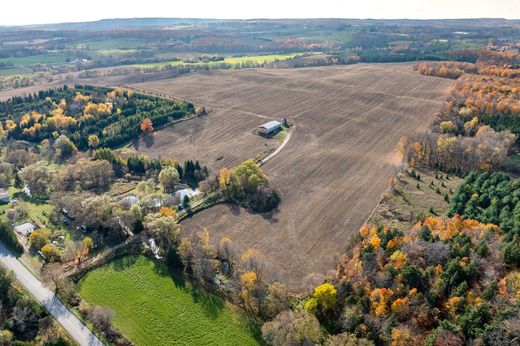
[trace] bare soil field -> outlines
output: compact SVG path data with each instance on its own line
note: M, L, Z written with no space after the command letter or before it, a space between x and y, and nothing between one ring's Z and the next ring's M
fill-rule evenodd
M216 243L223 236L230 236L240 248L254 247L264 254L271 275L287 282L293 291L301 290L303 277L312 272L324 272L335 267L335 255L343 250L352 234L365 222L388 187L390 177L395 174L399 161L396 157L395 148L401 136L426 127L434 110L445 97L451 84L450 80L414 74L411 64L357 64L359 65L294 69L254 69L215 71L185 75L177 78L135 84L134 87L185 98L214 109L206 118L183 123L182 127L167 129L158 134L155 146L145 151L152 154L170 153L172 157L178 158L186 155L193 159L198 159L214 168L224 165L233 165L252 157L274 143L269 143L253 134L254 128L267 120L285 117L296 126L288 144L277 156L263 167L273 184L281 193L282 201L277 211L268 216L257 215L231 205L220 205L204 211L183 222L184 231L207 227Z
M45 90L50 89L61 87L67 83L63 81L54 81L56 82L38 84L30 86L20 88L12 89L5 89L0 91L0 101L5 101L15 96L26 96L30 94L36 93L41 90Z
M196 159L210 168L213 173L225 166L230 167L237 165L247 158L252 158L264 151L273 151L281 142L276 139L267 139L255 134L255 128L271 119L263 119L248 115L238 110L231 110L214 109L207 115L178 123L156 132L154 136L153 145L147 146L143 141L139 141L138 151L154 157L172 158L181 161L192 159ZM131 147L136 149L135 145Z

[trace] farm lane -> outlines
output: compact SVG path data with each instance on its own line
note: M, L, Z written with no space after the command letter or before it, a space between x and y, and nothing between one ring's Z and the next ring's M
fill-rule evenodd
M294 131L294 128L287 133L287 134L284 140L278 148L273 152L259 162L258 161L258 166L262 167L261 166L270 160L274 157L286 146L290 139L293 131Z
M34 298L47 309L50 313L78 344L83 345L95 346L103 344L79 319L62 304L52 291L47 288L19 261L12 254L4 245L0 243L0 264L7 269L13 271L17 279L27 291L29 291Z

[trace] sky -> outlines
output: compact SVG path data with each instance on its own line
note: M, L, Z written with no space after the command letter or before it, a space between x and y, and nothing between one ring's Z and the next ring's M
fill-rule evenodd
M520 19L520 0L318 0L266 0L254 1L232 0L91 0L84 2L69 0L1 0L0 25L18 25L86 21L90 21L108 18L159 17L240 19L261 18L372 18L399 19L403 18L426 19L453 18L497 18Z

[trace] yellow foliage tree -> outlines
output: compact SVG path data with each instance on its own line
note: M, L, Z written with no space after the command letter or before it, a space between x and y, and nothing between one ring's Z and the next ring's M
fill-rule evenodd
M88 146L93 149L95 149L99 146L100 142L100 141L97 135L93 134L88 136Z
M462 299L459 297L451 297L445 304L445 308L449 314L450 313L452 316L456 316L459 309L462 303Z
M165 207L160 207L159 212L162 216L167 216L171 217L176 218L177 214L175 210L171 208Z
M305 309L311 311L316 311L316 309L320 309L323 313L333 308L337 298L337 290L332 284L328 283L324 283L324 284L317 286L314 290L313 296L307 301L305 305Z
M409 328L402 326L392 329L391 336L391 345L394 346L413 346L416 344L416 340Z
M251 291L253 290L257 283L258 277L257 279L257 274L254 272L250 271L241 275L241 283L242 289L241 294L244 305L250 308L253 308L253 306L251 298Z
M409 300L406 296L405 298L399 298L394 301L391 305L391 309L394 314L400 319L403 319L407 317L410 311L410 305Z
M397 250L392 254L390 258L394 263L396 269L401 269L405 265L407 258L407 254L400 250Z
M456 128L456 127L452 121L444 121L440 123L440 127L441 133L451 133L455 132Z
M256 285L257 281L257 274L254 272L247 272L241 275L241 283L242 287L246 288L251 289Z
M84 257L88 256L88 254L93 247L93 242L92 238L88 237L85 237L82 241L81 256Z
M385 315L388 311L387 306L390 299L393 294L393 291L387 288L377 288L371 291L370 296L372 303L373 308L376 315L377 316Z
M379 236L377 235L372 235L369 241L372 246L375 250L379 249L379 248L381 244L381 240Z
M15 130L17 126L15 122L12 120L8 119L7 121L6 119L6 130L9 132L11 132Z
M99 118L103 116L107 116L112 114L112 111L113 107L112 103L103 103L97 104L92 102L88 102L85 106L83 110L83 111L84 116L91 115L98 119Z
M42 252L48 261L55 261L59 260L60 255L58 250L55 246L50 244L45 244L41 249Z
M224 167L224 168L221 169L219 173L219 184L221 188L223 188L229 183L231 175L231 170L228 169Z
M30 121L31 121L31 118L29 114L24 114L21 119L19 123L19 126L22 128L24 128L28 126Z

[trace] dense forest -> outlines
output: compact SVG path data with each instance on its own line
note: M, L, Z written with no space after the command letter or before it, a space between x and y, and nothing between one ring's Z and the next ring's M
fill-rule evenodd
M194 112L194 106L190 103L136 93L118 88L114 89L86 86L78 86L71 88L65 87L40 92L24 97L16 97L0 103L0 119L2 126L2 134L12 139L21 140L37 143L45 141L49 146L59 141L71 141L73 146L81 150L100 147L116 147L140 136L141 133L150 130L142 127L143 121L147 119L150 128L160 126L172 121L189 115Z
M406 161L410 163L420 162L443 169L467 172L474 170L486 170L499 169L506 161L520 133L518 119L520 115L520 80L516 74L509 72L518 68L520 61L520 52L517 44L496 46L491 45L479 55L476 65L449 63L424 63L417 66L416 70L423 74L452 78L459 77L445 103L434 113L429 131L404 138L401 143L401 151Z
M341 257L336 272L325 277L315 277L316 286L302 303L285 312L279 314L271 321L264 324L262 328L264 339L271 345L279 346L290 344L323 343L327 345L454 345L482 344L487 345L509 345L519 337L518 324L520 313L518 302L520 295L520 275L517 269L519 263L510 263L509 256L520 250L511 248L497 226L455 216L449 219L438 217L429 217L410 230L401 230L370 226L361 228L349 251ZM257 294L255 302L259 311L266 307L263 296Z
M492 173L486 172L472 172L466 176L464 182L457 190L451 200L449 214L459 214L466 218L471 218L479 220L486 223L492 223L500 226L501 230L513 236L520 236L520 180L511 178L507 175L501 172Z

